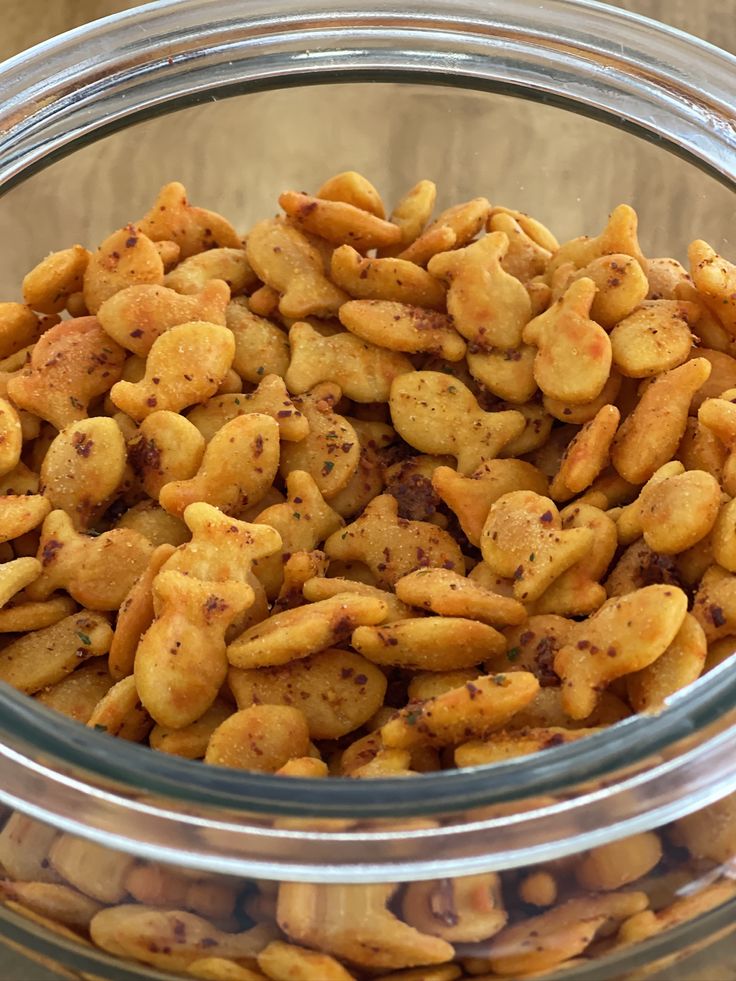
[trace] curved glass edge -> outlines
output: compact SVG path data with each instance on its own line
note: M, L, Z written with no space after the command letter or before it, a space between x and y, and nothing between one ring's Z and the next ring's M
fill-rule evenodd
M571 968L551 971L544 976L552 981L607 981L629 977L628 972L641 971L685 950L693 952L703 950L711 940L718 941L729 928L733 929L736 918L736 900L731 900L711 910L638 944ZM57 935L0 904L0 923L3 935L20 947L30 948L35 952L81 974L98 977L102 971L107 981L181 981L181 975L175 975L141 964L123 962L102 951ZM644 973L630 976L645 977Z
M143 108L192 89L198 64L209 71L203 85L212 90L235 80L297 76L306 78L316 71L346 72L418 69L452 77L493 77L554 93L564 84L571 102L596 105L668 139L733 177L736 134L732 114L734 58L716 48L648 20L584 0L546 0L542 28L537 2L519 0L511 7L503 0L429 0L397 12L387 0L376 0L370 9L348 10L337 0L314 0L307 16L293 0L251 0L246 19L239 0L167 0L97 22L44 44L0 67L0 184L83 135ZM176 7L176 32L169 26Z
M566 855L670 822L736 791L736 730L723 717L702 732L695 725L683 747L665 739L666 751L653 755L650 745L638 769L632 765L631 741L623 738L623 730L639 723L657 723L668 717L633 719L587 740L491 768L423 775L409 780L319 782L226 770L161 755L136 745L118 744L111 755L109 738L27 705L32 735L37 735L38 716L53 728L40 751L38 742L25 754L7 744L0 748L0 798L22 812L67 831L135 855L223 873L293 881L352 882L400 881L512 868ZM552 770L565 792L556 797L539 792L540 783ZM709 718L718 718L708 686L701 686L705 728ZM348 831L325 827L324 819L348 814L352 824ZM82 763L105 755L101 773L76 766L75 753ZM417 826L412 819L431 812L440 821ZM120 776L119 756L138 769ZM597 765L600 779L582 781ZM500 802L501 810L480 809L490 801ZM69 753L69 734L78 742L74 753ZM507 781L507 793L499 795L497 783Z
M283 779L221 767L207 767L198 762L151 751L134 743L115 740L115 753L110 752L112 737L91 730L40 705L0 681L0 739L5 747L18 747L19 754L33 763L30 750L40 750L51 763L64 763L97 780L135 788L138 794L165 794L182 803L209 805L224 809L251 808L255 813L266 807L269 815L396 819L407 816L464 813L478 807L527 799L570 789L570 773L578 785L613 775L623 766L628 769L641 764L712 725L728 725L727 715L736 709L736 654L672 699L665 712L630 717L604 731L533 756L517 758L493 765L417 775L412 780L390 779L371 780L370 785L347 779L332 779L325 784L302 778ZM426 793L419 795L411 788L421 785ZM494 780L489 786L488 776L492 769ZM357 813L354 808L360 802L364 807ZM736 726L731 729L736 744Z
M736 130L721 98L732 98L734 58L689 37L601 5L573 0L547 0L545 32L539 32L537 3L520 0L510 13L504 0L449 3L434 0L399 15L381 0L369 11L347 12L334 0L318 0L311 25L295 15L292 0L266 5L259 0L249 6L247 26L242 23L242 5L232 0L165 0L97 23L45 44L0 68L0 93L9 95L0 114L0 164L22 173L37 153L46 158L83 134L96 134L117 115L122 119L148 97L150 105L170 101L194 72L179 72L188 58L205 58L201 51L232 23L246 31L248 59L235 63L232 49L212 48L205 70L220 66L219 84L247 64L252 77L273 85L287 68L309 74L318 70L370 71L395 58L397 72L416 54L418 67L438 64L450 79L461 77L471 63L467 56L447 60L449 42L476 43L480 54L465 77L470 85L481 78L508 76L530 87L559 92L560 78L543 80L550 64L566 65L579 102L599 103L604 90L610 107L623 92L629 102L616 104L617 114L636 121L638 111L652 128L662 127L670 141L672 120L687 121L688 138L678 135L679 142L718 171L736 178ZM274 777L198 770L195 786L190 762L177 760L151 762L150 751L125 744L110 755L106 736L65 732L66 720L43 721L43 711L26 700L22 708L10 694L0 693L6 739L14 749L3 765L30 766L38 754L103 785L113 783L106 803L131 804L115 793L146 794L182 805L322 817L348 814L368 819L456 812L569 787L571 773L577 781L615 774L624 753L627 763L646 760L657 749L685 738L736 705L736 684L722 671L707 676L707 692L697 685L660 717L634 719L603 735L554 751L556 758L518 760L495 767L492 787L485 770L425 775L401 787L399 781L375 781L369 785L335 781L327 788L291 779L285 787ZM363 50L317 52L305 61L305 45L316 37L331 43L349 26L356 36L377 40L381 34L375 23L361 36L360 30L369 18L400 18L403 28L383 31L386 39L399 38L413 50L378 51L372 61ZM519 63L486 57L499 26L518 36ZM704 53L711 96L691 74L692 52ZM600 84L600 54L612 58L605 85ZM679 88L669 77L673 63L684 67ZM165 23L174 6L177 14L176 36ZM619 33L626 27L628 47L622 59ZM633 79L614 66L635 66ZM178 54L162 56L168 45L179 45ZM19 807L23 797L13 798L4 782L7 798ZM70 56L86 48L85 56L75 63ZM60 773L53 773L72 788L75 782ZM593 18L579 26L582 9ZM202 87L213 86L212 78L202 75ZM696 796L692 810L708 801ZM649 108L635 110L642 97ZM127 89L119 74L129 72ZM99 817L103 830L110 814ZM79 796L90 789L79 783Z

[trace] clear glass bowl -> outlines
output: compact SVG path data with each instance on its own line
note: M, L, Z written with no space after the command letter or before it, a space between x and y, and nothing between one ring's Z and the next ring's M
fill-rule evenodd
M600 227L615 204L629 201L640 214L643 250L649 255L681 255L694 236L732 254L736 140L733 111L736 59L676 31L584 0L481 0L413 2L400 10L379 0L355 10L332 0L312 0L307 13L294 0L167 0L98 22L46 43L0 66L0 226L5 231L0 283L3 298L15 299L21 278L45 253L75 241L91 243L146 210L159 185L181 179L194 199L223 213L244 228L270 210L283 187L316 187L327 174L352 167L366 173L391 201L421 176L437 180L441 205L479 194L529 212L551 226L562 239ZM507 902L517 902L522 878L552 861L563 895L588 850L655 829L667 844L667 879L651 887L665 911L627 946L608 928L582 956L546 966L543 973L595 981L661 970L727 931L736 911L728 870L736 844L736 807L727 800L736 790L736 680L730 660L680 695L662 715L635 717L584 741L487 769L424 775L408 781L291 781L203 766L116 741L54 715L7 689L0 690L0 797L14 813L0 838L0 859L10 883L0 917L7 938L75 971L111 978L139 977L168 964L166 953L119 948L128 963L84 942L84 930L54 931L47 906L18 883L63 877L102 905L143 902L158 866L168 867L171 892L229 932L246 921L273 918L273 882L311 883L332 917L366 918L376 884L452 880L461 892L463 876L502 872ZM706 807L713 841L685 849L671 824ZM466 971L490 972L481 944L457 947ZM182 876L210 884L209 900L183 900ZM708 965L713 979L730 959L721 953ZM342 884L361 884L348 903Z

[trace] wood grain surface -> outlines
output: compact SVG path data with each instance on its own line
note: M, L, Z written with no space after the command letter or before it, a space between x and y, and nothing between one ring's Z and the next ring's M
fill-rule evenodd
M3 27L0 31L0 58L4 58L56 34L92 20L134 7L136 3L129 0L0 0ZM736 0L610 0L611 5L629 10L667 23L736 53Z
M209 198L205 203L217 208L224 183L252 186L252 159L233 159L226 140L214 148L200 145L197 111L192 111L181 137L163 164L152 165L150 147L127 147L124 166L118 150L104 145L82 151L77 172L57 171L63 187L73 196L78 194L78 225L69 229L69 207L58 208L57 184L36 180L37 194L19 197L17 207L0 212L0 221L18 221L18 227L34 230L34 237L25 250L17 235L2 237L6 244L0 265L8 279L0 275L0 292L46 250L62 247L79 234L90 246L102 230L112 227L110 213L123 220L140 210L138 200L120 201L115 177L123 167L134 172L148 199L163 168L181 166L186 169L185 182ZM567 175L569 187L587 182L588 191L579 198L580 206L555 204L545 185L537 189L518 182L525 199L515 202L553 222L556 230L576 230L594 192L590 188L607 168L618 182L622 201L630 197L647 213L648 202L676 201L681 194L680 216L669 217L661 235L674 237L679 246L691 235L693 216L699 217L698 234L719 239L724 207L733 216L733 197L676 167L664 179L656 164L659 159L647 145L635 146L621 158L620 144L607 143L603 134L597 157L592 147L581 162L576 133L571 130L566 139L555 139L560 113L546 121L540 116L528 121L530 145L543 146L556 174ZM62 31L137 5L129 0L0 0L0 60ZM611 0L612 5L658 19L736 53L736 0ZM310 150L304 138L300 154L278 154L277 149L260 160L262 169L282 168L271 178L280 189L301 174L321 173L340 168L334 148ZM666 981L736 981L736 944L730 939L721 944L718 967L710 956L692 959L679 969L673 966L666 973ZM52 981L58 976L4 948L0 948L0 976L6 981ZM404 169L396 181L424 176L423 159L412 153L405 134L397 133ZM438 154L433 164L439 173L453 173L452 157L459 145L450 139L446 158ZM240 210L243 223L253 216L240 194L229 195L227 205ZM271 185L259 184L255 196L259 215L263 209L263 195L272 191ZM453 107L444 104L442 90L436 90L434 105L440 113ZM357 148L363 155L370 156L369 140ZM263 113L273 113L275 102L264 103ZM473 179L482 169L483 160L469 172ZM652 241L658 248L662 239L654 228ZM609 205L605 194L601 195L601 213ZM263 122L256 112L253 125ZM304 127L314 122L306 114ZM474 113L474 105L468 102L467 112ZM647 214L657 216L653 205ZM616 153L615 165L607 160ZM545 143L545 125L550 133Z

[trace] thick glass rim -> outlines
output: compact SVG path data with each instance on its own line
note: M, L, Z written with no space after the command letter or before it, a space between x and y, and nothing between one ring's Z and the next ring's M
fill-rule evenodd
M358 10L338 0L311 0L307 14L295 0L251 0L244 15L242 0L161 0L96 22L46 42L0 66L0 193L76 146L149 115L207 97L314 82L388 79L498 89L548 101L627 127L686 156L733 187L736 183L736 58L679 31L590 0L516 0L510 11L506 0L413 0L398 12L389 0L377 0ZM407 781L296 780L209 767L118 741L112 753L110 738L53 715L12 690L0 686L0 760L9 773L32 770L75 786L64 771L77 775L80 795L85 781L100 787L121 806L140 796L182 809L189 807L253 816L348 817L367 821L459 813L573 789L594 780L609 779L609 806L617 785L629 787L620 770L638 765L672 776L673 761L655 761L665 748L681 767L708 759L711 743L729 735L710 732L710 742L693 748L691 741L736 708L736 677L719 668L682 695L662 715L634 717L584 741L489 768L426 774ZM681 813L702 805L708 793L722 795L736 786L736 767L725 767L709 783L704 774L700 795L677 803ZM642 799L624 824L674 813L672 800L644 816ZM30 808L14 776L0 791L10 802ZM595 835L588 827L568 850ZM59 815L44 812L44 819L61 821Z

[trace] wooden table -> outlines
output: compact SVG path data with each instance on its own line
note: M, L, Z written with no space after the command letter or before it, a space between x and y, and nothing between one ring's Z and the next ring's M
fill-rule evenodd
M95 18L105 16L136 6L134 0L2 0L2 29L0 33L0 60L49 37ZM678 28L699 36L736 54L736 0L609 0L613 5L664 21ZM38 965L32 964L0 947L0 976L6 981L57 981L57 977ZM723 968L717 976L694 960L679 974L673 967L666 981L736 981L736 969ZM723 960L736 960L736 945L729 940Z
M2 30L0 34L0 60L51 36L96 18L102 17L137 6L132 0L2 0ZM697 35L736 54L736 0L609 0L611 5L633 11L668 23L680 29Z

